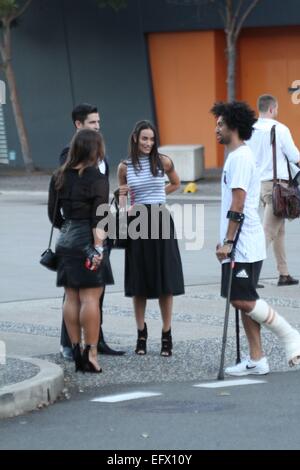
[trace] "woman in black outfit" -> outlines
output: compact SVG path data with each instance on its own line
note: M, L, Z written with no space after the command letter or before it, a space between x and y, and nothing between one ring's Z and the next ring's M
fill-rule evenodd
M104 217L96 215L98 206L108 203L109 193L107 179L98 171L98 162L104 158L104 144L102 136L93 130L81 130L74 136L66 162L58 170L52 177L49 190L48 213L51 223L54 218L54 226L60 229L60 234L56 244L56 251L58 258L57 286L63 286L65 290L65 299L63 309L64 318L71 341L76 370L99 373L102 371L97 360L97 347L99 327L99 301L104 285L113 283L113 278L105 241L106 236L105 231L95 227ZM85 347L82 354L80 346L81 340L81 327L83 331ZM57 196L58 200L56 215L54 213Z

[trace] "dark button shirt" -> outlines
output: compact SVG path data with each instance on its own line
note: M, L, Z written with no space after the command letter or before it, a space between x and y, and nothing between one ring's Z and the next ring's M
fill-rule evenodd
M57 191L55 188L55 175L52 176L49 189L48 210L48 215L51 222L55 219L54 224L55 228L61 228L65 219L91 219L91 227L95 228L105 215L97 215L97 209L102 204L108 204L109 196L109 184L106 176L102 175L96 167L87 167L80 176L79 170L71 169L66 170L64 175L65 177L63 185L59 192L58 208L54 216L55 203L57 195Z

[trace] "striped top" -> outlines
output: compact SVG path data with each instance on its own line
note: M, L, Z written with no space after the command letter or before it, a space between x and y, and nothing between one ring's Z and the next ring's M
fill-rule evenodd
M127 183L130 189L131 197L131 205L136 204L166 204L165 181L164 171L159 171L157 176L153 176L151 172L150 161L149 156L140 156L139 158L141 169L135 170L131 160L127 160Z

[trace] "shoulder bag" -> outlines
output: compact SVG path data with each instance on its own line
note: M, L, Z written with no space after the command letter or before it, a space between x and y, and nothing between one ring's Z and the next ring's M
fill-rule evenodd
M53 235L54 225L55 218L57 210L59 196L57 191L57 193L54 210L53 215L53 220L51 229L49 242L48 247L41 255L40 262L41 265L48 269L52 271L57 271L58 263L58 257L56 253L51 250L51 244Z
M276 139L275 124L271 130L271 139L273 158L273 188L272 197L273 211L274 215L278 217L290 219L294 219L300 217L300 192L298 187L293 180L288 159L285 154L285 156L287 163L288 172L289 176L288 186L282 185L277 178L277 166L276 143Z

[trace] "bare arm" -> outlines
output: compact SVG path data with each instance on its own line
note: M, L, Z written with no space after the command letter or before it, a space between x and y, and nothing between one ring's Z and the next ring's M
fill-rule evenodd
M230 210L231 211L242 213L244 209L244 205L246 196L246 192L240 188L232 189L232 201L231 205ZM228 258L232 248L232 245L224 244L226 245L218 245L216 251L216 256L220 262ZM234 240L239 225L240 224L230 219L229 219L226 237L229 240Z
M243 190L238 188L232 190L232 203L230 208L230 212L231 211L242 213L243 212L246 195L246 192ZM229 219L228 227L227 231L226 236L227 239L232 240L234 239L239 225L239 223Z
M121 162L118 167L117 173L119 185L119 202L120 208L125 207L126 207L126 197L129 190L127 183L127 166L125 163Z
M168 177L169 181L169 183L165 186L165 190L166 194L169 194L177 190L180 186L180 180L173 163L171 159L168 157L162 154L161 158L164 170Z

